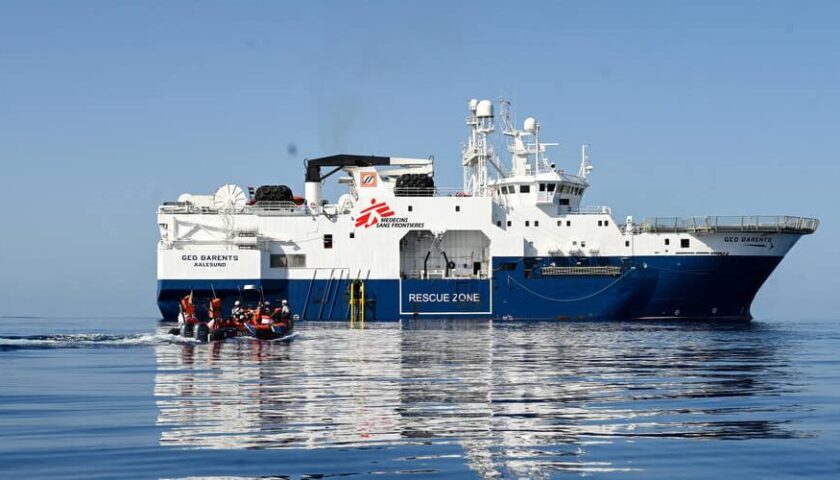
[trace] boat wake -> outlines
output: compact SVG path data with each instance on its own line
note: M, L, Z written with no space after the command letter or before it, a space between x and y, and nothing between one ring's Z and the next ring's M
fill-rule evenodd
M0 350L31 349L77 348L122 347L144 346L175 343L190 344L198 342L194 340L165 334L128 334L81 333L75 334L0 336Z

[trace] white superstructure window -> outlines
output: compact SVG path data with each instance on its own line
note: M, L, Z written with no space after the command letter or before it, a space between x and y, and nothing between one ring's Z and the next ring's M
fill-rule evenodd
M270 268L305 268L306 264L306 254L270 254Z

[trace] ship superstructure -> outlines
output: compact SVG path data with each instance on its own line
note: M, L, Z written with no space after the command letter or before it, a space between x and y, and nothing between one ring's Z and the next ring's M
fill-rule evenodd
M649 218L636 223L631 216L617 223L608 207L586 207L581 204L592 168L586 144L581 149L580 165L575 175L558 168L548 158L538 122L529 116L519 130L510 119L508 102L501 102L501 125L497 125L493 102L470 100L467 121L470 136L462 151L463 185L453 190L434 186L434 159L336 155L307 161L303 197L295 197L287 186L263 186L254 190L225 184L212 195L186 195L158 207L158 302L163 318L174 319L178 313L178 299L187 294L222 297L228 309L246 285L258 287L267 299L288 299L303 320L395 320L417 318L545 319L595 319L712 318L738 320L751 319L750 306L758 289L801 235L815 232L819 220L792 216ZM348 190L333 203L322 198L323 182L334 178ZM504 163L494 151L492 137L500 132L506 140L510 160Z

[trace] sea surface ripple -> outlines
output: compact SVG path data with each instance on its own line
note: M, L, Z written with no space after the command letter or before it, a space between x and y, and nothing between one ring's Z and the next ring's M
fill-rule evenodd
M0 454L13 477L232 478L276 477L287 478L366 477L552 478L566 475L626 478L703 478L732 475L827 478L840 477L838 342L840 330L834 322L671 323L418 321L369 325L362 330L335 323L303 323L300 336L291 343L232 341L203 344L167 335L170 326L139 319L108 321L108 329L90 328L103 324L101 319L0 321L0 359L7 367L0 388Z

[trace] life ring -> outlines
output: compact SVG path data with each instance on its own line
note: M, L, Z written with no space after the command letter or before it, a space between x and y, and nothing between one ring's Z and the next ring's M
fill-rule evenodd
M454 261L450 261L447 263L447 267L450 269L454 269L456 266L455 262Z

